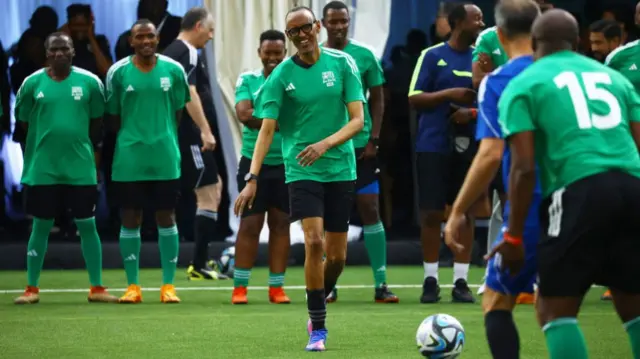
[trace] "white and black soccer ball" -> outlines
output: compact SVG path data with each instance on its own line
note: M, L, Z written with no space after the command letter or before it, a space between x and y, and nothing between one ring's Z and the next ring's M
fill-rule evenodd
M233 277L233 273L235 268L235 246L231 246L223 250L220 257L218 261L218 266L221 273L230 277Z
M464 329L460 322L455 318L446 314L437 314L428 317L421 322L416 334L416 339L419 352L426 358L435 359L451 359L458 358L462 352L465 341L465 334Z

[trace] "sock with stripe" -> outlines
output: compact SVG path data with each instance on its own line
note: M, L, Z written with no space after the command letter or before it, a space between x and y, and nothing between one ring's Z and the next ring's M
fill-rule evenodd
M629 338L631 342L632 350L634 359L640 359L640 317L638 317L624 324L624 327L628 334Z
M549 353L549 359L588 359L588 354L584 337L576 318L558 318L546 324L543 328Z
M325 295L325 290L322 289L312 290L307 289L307 302L309 317L311 321L312 325L312 330L316 330L325 329L326 310Z
M161 263L163 284L173 284L177 267L179 248L179 239L177 227L175 224L173 226L165 228L158 228L159 244Z
M365 225L363 228L365 246L368 254L371 267L373 271L375 286L378 287L382 286L387 281L386 270L387 254L385 229L381 221L372 225Z
M82 251L89 277L90 284L93 286L102 286L102 251L100 238L98 234L94 216L89 218L81 219L74 219L81 238L81 245Z
M202 209L197 209L195 221L195 233L194 260L193 264L196 270L200 270L206 267L209 256L208 247L210 242L216 238L218 212Z
M119 241L119 245L127 280L127 284L130 285L134 284L139 286L139 258L141 246L140 228L131 229L123 227L121 227Z
M268 283L269 287L279 288L284 286L285 273L275 273L269 272L269 276Z
M251 268L247 269L237 268L237 266L234 270L233 275L234 283L234 287L248 287L250 277L251 273Z
M38 286L44 260L47 249L49 233L53 225L53 219L47 219L33 218L32 230L28 244L27 251L27 269L28 285L34 287Z

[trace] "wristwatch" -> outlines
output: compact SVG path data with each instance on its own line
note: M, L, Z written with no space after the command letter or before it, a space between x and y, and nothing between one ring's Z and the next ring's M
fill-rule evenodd
M247 173L244 178L245 182L250 182L248 181L255 180L257 183L258 177L258 176L251 173Z
M370 142L376 147L380 146L379 145L379 138L370 138Z

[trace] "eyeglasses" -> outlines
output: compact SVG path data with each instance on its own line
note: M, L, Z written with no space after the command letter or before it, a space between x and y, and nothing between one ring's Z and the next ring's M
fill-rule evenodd
M287 34L290 36L298 36L300 33L300 31L305 32L303 33L308 34L312 31L314 23L313 22L298 27L294 27L286 30Z

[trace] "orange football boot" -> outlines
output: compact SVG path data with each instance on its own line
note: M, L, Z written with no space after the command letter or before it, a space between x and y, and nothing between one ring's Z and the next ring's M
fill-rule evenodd
M611 292L612 291L608 290L601 296L601 300L605 301L609 301L613 299L612 298Z
M39 302L39 287L27 286L24 293L20 296L14 299L14 303L17 304L35 304Z
M232 295L232 301L231 299L232 304L248 304L247 291L247 287L234 287Z
M180 302L180 300L176 293L174 285L170 284L166 284L161 287L161 290L160 299L162 303L173 304L181 303Z
M101 286L91 286L90 291L88 297L88 301L91 302L114 303L120 301L117 297L112 295L107 291L105 287Z
M530 305L535 303L535 294L529 293L520 293L517 298L516 300L516 304L526 304Z
M290 299L286 294L283 287L269 287L269 300L271 303L278 304L290 304Z
M128 304L134 304L141 303L142 301L142 297L141 290L140 286L135 284L130 284L123 296L119 298L119 303Z

